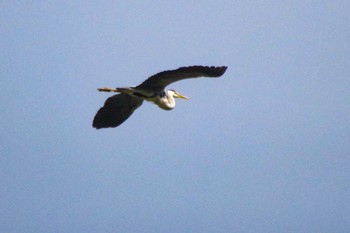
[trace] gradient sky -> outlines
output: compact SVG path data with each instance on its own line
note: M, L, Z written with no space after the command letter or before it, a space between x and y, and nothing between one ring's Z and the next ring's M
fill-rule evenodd
M125 232L158 233L199 232L207 233L228 232L263 232L348 233L350 229L350 1L260 1L204 0L144 1L0 1L0 81L1 87L0 98L2 110L0 116L0 232L12 233L83 232ZM191 98L190 101L177 100L177 107L172 111L164 111L146 102L119 128L96 130L91 127L93 116L110 94L97 92L96 88L106 86L130 86L138 84L154 73L189 65L227 65L228 69L223 78L188 80L174 84L170 87Z

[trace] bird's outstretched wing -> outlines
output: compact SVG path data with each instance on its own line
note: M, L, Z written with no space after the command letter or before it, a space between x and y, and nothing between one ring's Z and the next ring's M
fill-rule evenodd
M130 117L135 110L143 104L143 100L140 98L125 94L118 94L108 98L105 102L103 107L99 109L94 118L93 123L93 127L97 129L104 128L113 127L117 127Z
M184 79L202 77L218 77L222 76L225 72L227 68L227 66L216 67L212 66L211 67L207 66L192 66L188 67L182 67L175 70L164 71L156 74L150 77L141 84L135 87L143 90L162 91L166 86L174 82L179 81Z

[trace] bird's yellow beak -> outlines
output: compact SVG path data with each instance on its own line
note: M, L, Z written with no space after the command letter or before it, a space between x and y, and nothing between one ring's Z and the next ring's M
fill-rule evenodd
M189 100L189 98L179 93L176 93L176 97L179 98L187 100Z

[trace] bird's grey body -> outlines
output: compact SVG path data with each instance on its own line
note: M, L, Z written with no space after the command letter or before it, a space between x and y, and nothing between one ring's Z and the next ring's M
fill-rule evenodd
M189 99L188 98L173 90L165 90L166 86L174 82L189 78L206 77L219 77L224 74L227 68L226 66L219 67L197 66L192 66L188 67L182 67L176 70L164 71L152 76L136 87L116 88L99 88L98 91L113 92L117 92L121 93L108 98L102 108L97 113L93 121L93 127L97 129L101 128L116 127L118 126L128 119L137 108L141 106L144 100L154 103L163 110L172 110L175 106L175 98Z

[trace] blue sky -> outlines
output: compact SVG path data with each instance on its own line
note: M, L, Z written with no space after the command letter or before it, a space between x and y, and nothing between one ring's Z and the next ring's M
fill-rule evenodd
M1 75L0 154L0 232L266 232L349 232L350 226L350 45L350 5L349 1L163 1L89 1L2 1L0 9L0 69ZM191 98L189 102L178 100L174 111L163 111L151 104L145 103L119 128L96 130L91 127L93 116L110 94L98 92L95 88L105 86L130 86L138 84L154 73L189 65L228 65L228 69L223 78L188 80L174 84L170 87Z

